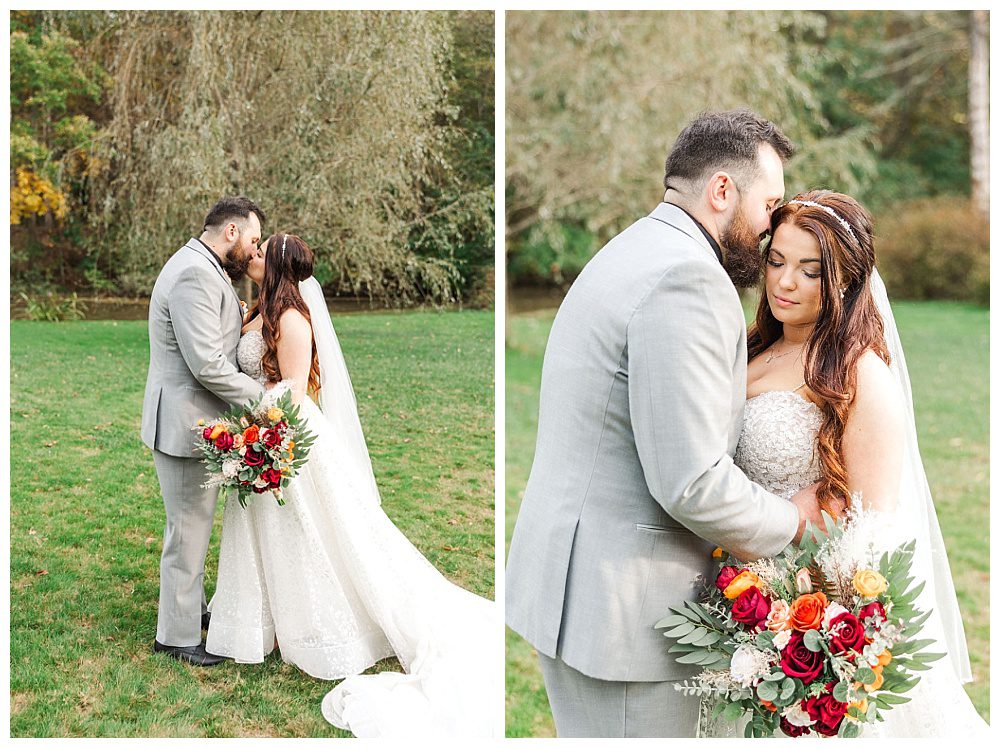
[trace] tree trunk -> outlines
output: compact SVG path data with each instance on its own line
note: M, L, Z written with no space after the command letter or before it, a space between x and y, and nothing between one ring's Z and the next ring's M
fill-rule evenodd
M989 10L971 10L970 17L969 107L969 120L971 143L970 153L971 163L971 188L973 203L988 222L989 215L989 52L988 48L989 18Z

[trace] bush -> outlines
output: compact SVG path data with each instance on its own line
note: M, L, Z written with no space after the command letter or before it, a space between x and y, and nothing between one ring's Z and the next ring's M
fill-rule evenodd
M989 221L973 209L970 199L949 197L916 200L898 204L876 217L876 249L879 269L891 298L961 300L984 304L989 303Z
M515 242L509 253L508 264L508 273L513 284L552 285L562 286L572 282L599 248L597 238L584 227L566 223L549 223L535 225L529 230L526 241Z

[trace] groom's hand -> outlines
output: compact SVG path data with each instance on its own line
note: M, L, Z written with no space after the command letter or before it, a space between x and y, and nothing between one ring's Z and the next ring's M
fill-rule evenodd
M817 501L816 491L819 484L815 483L795 493L791 500L798 510L799 516L799 527L791 543L798 544L806 528L807 523L811 523L815 526L822 527L824 526L820 508Z

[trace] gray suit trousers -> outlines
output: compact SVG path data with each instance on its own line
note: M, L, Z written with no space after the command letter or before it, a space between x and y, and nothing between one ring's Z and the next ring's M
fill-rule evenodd
M219 488L201 488L208 476L205 467L198 459L174 457L154 449L153 455L162 493L166 515L160 570L160 590L156 640L168 646L191 646L201 643L201 616L207 609L204 587L204 567L212 529Z
M673 738L696 737L699 715L699 699L674 690L675 681L641 682L607 681L589 677L565 664L561 659L549 657L539 652L538 657L555 723L558 737L602 738L645 737Z

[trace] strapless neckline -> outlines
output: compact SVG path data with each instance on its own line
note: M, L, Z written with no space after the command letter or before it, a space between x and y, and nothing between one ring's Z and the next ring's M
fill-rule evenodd
M800 401L806 408L810 408L822 412L819 406L812 401L799 395L795 391L787 390L769 390L757 394L757 395L747 398L745 402L748 404L754 401L770 396L780 397L784 396L791 401Z

